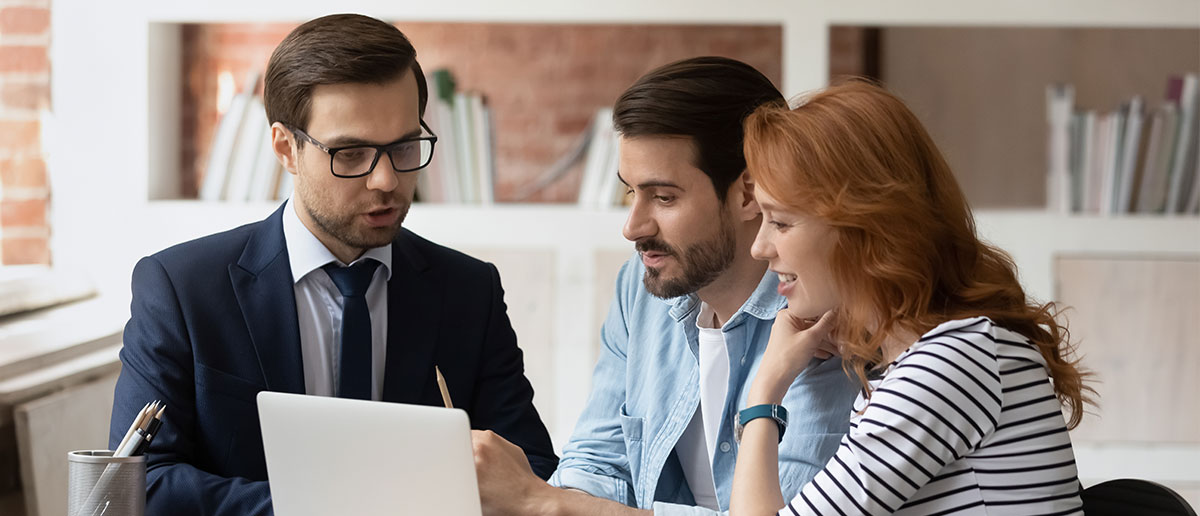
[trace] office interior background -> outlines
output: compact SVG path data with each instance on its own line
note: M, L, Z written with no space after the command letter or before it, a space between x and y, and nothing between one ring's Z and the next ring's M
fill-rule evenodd
M1115 158L1123 148L1143 149L1179 124L1200 67L1200 3L1195 0L922 1L708 0L561 2L552 0L466 1L352 0L335 7L392 21L411 38L438 94L432 114L440 138L437 163L426 174L405 225L423 236L497 264L542 418L561 449L590 390L590 376L617 269L633 252L620 233L625 214L611 182L613 143L602 111L643 72L675 59L704 54L732 56L758 67L790 98L847 74L876 77L909 102L944 151L973 207L982 236L1013 254L1029 294L1063 304L1085 366L1096 372L1100 403L1072 434L1083 484L1124 477L1151 479L1172 487L1200 507L1200 273L1200 217L1187 206L1197 176L1194 149L1185 179L1173 186L1167 166ZM62 515L66 501L66 450L105 448L123 324L128 317L130 272L136 259L179 242L264 218L286 197L289 184L270 159L258 81L272 48L298 23L331 12L329 2L0 0L0 463L0 514ZM1139 112L1144 143L1113 129L1132 125ZM1092 138L1068 135L1066 121L1093 126ZM1079 166L1092 157L1111 165Z

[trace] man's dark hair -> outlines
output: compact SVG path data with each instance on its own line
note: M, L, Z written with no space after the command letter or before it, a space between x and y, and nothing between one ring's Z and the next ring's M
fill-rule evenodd
M309 122L312 89L317 85L355 83L383 84L401 77L404 72L411 70L417 82L419 99L419 112L423 116L427 102L428 90L424 75L416 59L416 51L405 35L396 27L374 18L356 14L336 14L315 19L301 25L288 34L272 53L267 66L264 89L264 100L268 121L306 130Z
M786 100L768 78L752 67L739 61L722 57L696 57L667 64L646 74L620 96L614 107L613 117L615 129L625 137L654 136L682 136L691 138L696 151L695 166L709 176L719 199L723 202L730 186L746 168L743 150L743 121L760 105L771 102L786 106Z

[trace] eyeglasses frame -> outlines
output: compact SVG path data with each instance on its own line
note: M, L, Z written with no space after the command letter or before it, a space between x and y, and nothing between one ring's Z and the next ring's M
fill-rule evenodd
M358 144L335 147L329 147L297 127L285 126L292 132L315 146L330 155L330 171L335 177L344 178L355 178L368 176L373 172L383 154L387 153L389 157L389 162L395 172L403 173L417 171L427 167L431 162L438 138L421 118L419 122L420 126L429 136L422 136L405 138L386 144L379 145L365 144ZM334 172L334 157L338 151L354 148L365 148L372 148L376 151L372 163L366 172L354 175L342 175ZM397 169L390 155L390 149L400 145L420 141L430 141L430 160L417 167L408 169Z

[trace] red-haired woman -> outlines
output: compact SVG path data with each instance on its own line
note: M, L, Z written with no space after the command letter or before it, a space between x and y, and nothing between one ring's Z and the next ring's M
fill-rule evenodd
M752 253L779 274L779 289L790 304L779 316L738 424L742 432L731 501L733 515L772 514L1082 514L1076 467L1067 430L1079 424L1089 392L1052 306L1027 299L1010 256L978 239L972 215L942 155L911 111L898 98L870 82L855 81L831 87L806 98L797 108L763 107L746 120L745 142L747 163L764 216ZM779 489L776 446L787 423L779 405L788 387L811 361L839 352L848 370L864 387L851 415L850 431L827 466L787 504Z

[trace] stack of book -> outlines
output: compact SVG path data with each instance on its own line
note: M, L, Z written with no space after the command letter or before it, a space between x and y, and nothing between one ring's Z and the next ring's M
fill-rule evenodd
M457 91L453 77L447 69L434 70L427 78L430 94L424 117L426 123L438 138L430 165L420 172L418 179L418 196L421 201L429 202L491 205L494 201L494 186L495 170L492 114L482 94Z
M1091 110L1077 110L1074 104L1074 88L1069 85L1052 85L1047 88L1048 149L1047 202L1051 210L1069 213L1092 213L1113 214L1136 213L1191 214L1200 213L1200 133L1197 114L1200 77L1194 73L1169 78L1165 102L1149 110L1141 96L1135 96L1115 111L1102 113Z
M199 194L201 200L250 202L276 200L288 197L291 192L291 174L284 173L271 148L270 130L262 100L255 92L259 79L258 74L250 73L241 92L233 96L226 112L222 115L215 132Z
M447 70L437 70L429 77L430 94L424 118L428 126L438 137L431 164L418 175L418 195L421 200L429 202L492 204L494 198L494 149L491 113L481 94L455 91L453 79ZM216 130L200 192L200 199L212 201L265 201L289 197L292 187L292 175L284 172L271 149L270 132L261 97L255 94L259 77L251 74L241 92L233 97Z
M623 205L625 187L618 179L618 149L617 134L614 128L612 119L613 113L611 108L601 108L595 113L590 130L590 144L588 145L578 200L578 206L586 208L600 208Z

